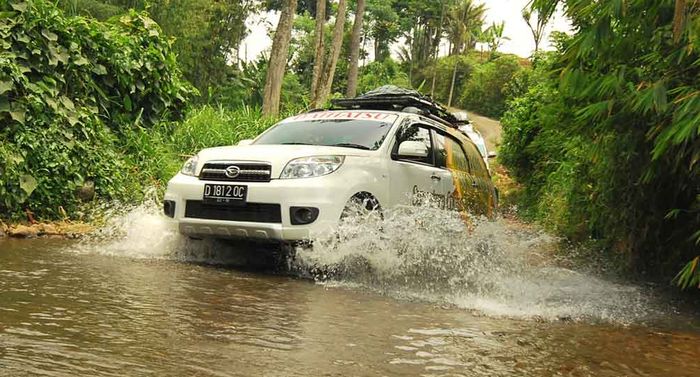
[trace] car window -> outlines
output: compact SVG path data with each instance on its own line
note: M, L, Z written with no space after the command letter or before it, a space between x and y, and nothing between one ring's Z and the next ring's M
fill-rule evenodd
M397 116L393 115L378 119L334 118L311 119L295 117L281 122L255 140L254 144L286 144L332 146L372 150L376 150L381 146ZM352 115L356 113L344 113ZM317 113L322 115L328 113Z
M482 156L487 156L487 152L485 144L483 142L479 142L477 145L479 151Z
M477 176L488 176L487 170L482 156L474 144L467 141L463 145L469 161L469 165L472 173Z
M438 132L434 132L434 136L436 144L436 166L454 170L470 173L470 165L468 159L459 142L451 137L445 135Z
M414 157L401 157L402 160L408 160L428 164L433 164L433 151L431 139L430 130L423 126L413 125L402 130L398 135L395 153L398 151L398 147L401 142L408 141L417 141L425 144L428 151L428 156L424 158Z

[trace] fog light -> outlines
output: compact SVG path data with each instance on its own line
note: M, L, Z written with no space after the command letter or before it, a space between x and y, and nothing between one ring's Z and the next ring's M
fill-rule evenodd
M317 208L309 207L290 207L290 217L292 225L302 225L309 224L315 221L319 215L319 211Z
M176 203L173 201L169 200L165 200L163 203L163 210L165 215L169 217L173 218L175 213L175 209Z

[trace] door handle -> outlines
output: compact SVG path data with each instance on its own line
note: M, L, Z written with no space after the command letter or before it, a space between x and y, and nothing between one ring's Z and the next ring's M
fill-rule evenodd
M430 178L434 180L439 180L437 181L441 180L441 177L435 174L432 174Z

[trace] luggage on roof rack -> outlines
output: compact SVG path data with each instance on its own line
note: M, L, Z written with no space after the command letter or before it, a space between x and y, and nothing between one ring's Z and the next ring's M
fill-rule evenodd
M385 85L365 93L354 98L332 99L331 101L333 108L350 109L362 109L383 110L402 111L406 108L415 108L421 111L421 114L452 127L456 128L461 122L443 106L436 102L430 97L422 94L415 90L402 88L392 85Z

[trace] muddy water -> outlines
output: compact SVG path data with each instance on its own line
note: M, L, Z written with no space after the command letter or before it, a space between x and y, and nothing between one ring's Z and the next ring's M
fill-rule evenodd
M470 236L490 241L472 250L456 234L421 244L422 232L449 234L449 224L412 230L397 237L385 236L399 231L384 223L383 236L363 234L364 239L340 239L341 245L319 244L314 253L300 250L292 269L297 276L283 276L238 268L191 263L195 261L221 262L220 254L231 252L229 244L192 245L169 232L169 225L148 211L127 214L104 238L87 242L44 240L0 240L0 375L5 376L136 376L147 375L170 376L372 376L379 375L480 376L697 376L700 365L700 329L694 315L683 312L648 290L533 261L519 260L513 250L534 247L541 235L523 235L498 229L499 236L508 242L491 239L488 229ZM327 274L323 282L311 280L315 273Z

